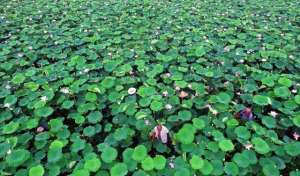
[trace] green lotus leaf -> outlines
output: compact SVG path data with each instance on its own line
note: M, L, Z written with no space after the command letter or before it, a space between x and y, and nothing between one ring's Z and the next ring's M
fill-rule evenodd
M20 84L24 82L26 78L23 74L19 73L18 73L12 78L12 82L15 84Z
M300 95L296 95L294 98L295 102L298 104L300 104Z
M90 174L88 170L86 169L78 169L80 170L76 170L70 175L75 176L90 176Z
M213 166L209 161L205 160L204 159L203 167L200 168L201 173L204 175L210 175L213 171L214 170Z
M29 176L43 176L45 171L44 172L44 167L41 165L36 165L38 166L31 167L29 171Z
M6 96L4 100L4 104L7 104L12 105L16 103L17 101L17 97L14 95L10 95Z
M262 122L266 127L271 128L275 128L276 126L276 119L275 119L272 117L268 116L265 116L262 118Z
M261 95L255 95L253 98L253 102L257 104L257 105L264 106L272 103L271 99L269 97Z
M296 141L298 142L292 142L285 145L284 144L284 149L288 155L289 154L291 156L296 156L300 155L300 149L299 151L300 143L300 142Z
M200 129L200 130L204 128L205 128L205 121L199 118L194 118L192 119L193 125L196 129Z
M264 77L261 81L263 82L261 83L270 87L274 86L275 85L274 80L272 77Z
M249 139L251 136L251 134L247 128L243 126L239 126L237 127L236 127L234 131L236 135L240 138L245 139Z
M252 138L252 140L251 140L254 145L254 148L257 153L261 154L265 154L271 151L271 150L267 142L261 138L259 137L254 137L256 138Z
M236 153L233 158L233 160L239 167L243 168L247 168L250 164L248 156L244 153Z
M8 155L6 157L6 161L9 166L13 167L17 167L21 165L27 160L30 158L30 152L28 150L22 149L15 149L17 150L12 150L12 152Z
M118 152L115 148L111 147L107 147L102 151L101 156L101 158L104 162L109 163L110 163L116 159L118 154Z
M154 161L151 157L147 156L141 163L142 164L142 168L146 171L148 171L153 170L155 165L154 166Z
M271 164L267 164L263 166L263 173L267 176L278 176L280 175L279 171L276 167L276 165Z
M180 168L175 172L174 176L190 176L190 172L189 169L185 168Z
M147 150L145 146L143 145L137 145L139 146L135 147L132 155L132 158L137 161L141 161L144 160L144 159L147 155Z
M91 158L93 159L89 159L85 161L84 168L92 172L95 172L99 170L101 166L101 162L100 159L96 158Z
M111 168L110 172L111 176L125 176L128 172L126 164L122 163L117 163Z
M17 122L11 121L11 122L7 124L3 127L2 132L4 134L11 134L15 132L19 128L20 124Z
M283 86L281 87L276 87L274 90L274 94L278 97L284 98L288 98L291 94L290 89L289 91L288 87Z
M112 88L115 84L116 78L114 77L105 77L101 82L101 86L107 89Z
M91 137L96 134L96 130L95 127L91 126L88 126L83 129L83 134L86 136Z
M65 109L69 109L74 105L74 101L70 100L65 100L67 101L64 101L61 107Z
M199 156L193 155L191 159L189 160L189 164L190 163L192 168L196 170L197 170L201 169L204 165L204 163L203 158L202 160Z
M60 131L63 126L63 123L61 119L51 119L49 123L50 127L50 129L52 132L56 132Z
M97 99L97 95L95 93L89 92L85 95L85 97L86 101L93 102L95 102Z
M231 140L227 139L224 139L220 141L219 142L218 144L221 150L227 152L228 151L232 151L234 148L234 146Z
M298 127L300 127L300 115L298 115L294 117L293 118L292 120L294 124Z
M278 83L282 85L287 87L291 87L293 83L291 80L285 77L281 77L283 78L279 78Z
M10 147L9 143L5 142L1 142L3 143L0 143L0 158L1 158L6 155L7 152L9 151Z
M163 103L159 101L153 100L155 101L152 101L150 106L151 110L155 111L159 111L163 109Z
M218 102L225 104L228 104L231 100L231 96L224 92L219 93L216 97Z
M154 87L150 87L142 86L138 89L137 94L140 95L142 97L146 97L151 96L157 93L156 92L156 91Z
M92 111L94 112L90 112L87 117L88 121L91 123L95 124L101 121L103 117L102 113L98 111Z
M194 137L195 130L194 127L190 124L186 124L176 133L176 137L180 143L181 142L183 144L191 144L194 140L195 135Z
M53 108L49 107L43 107L39 108L35 110L35 114L40 117L47 117L51 115L54 111Z
M226 162L224 168L224 170L226 174L234 176L239 174L239 167L233 162Z
M167 161L164 156L160 155L156 155L153 159L154 164L154 168L158 170L160 170L164 169L167 162Z

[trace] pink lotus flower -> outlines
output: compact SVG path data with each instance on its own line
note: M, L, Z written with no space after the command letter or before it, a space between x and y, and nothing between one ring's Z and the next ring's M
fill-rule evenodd
M44 127L41 126L37 128L36 131L39 132L43 132L44 131Z
M297 140L300 138L300 135L296 132L294 132L293 135L294 139Z
M179 97L183 99L184 98L188 96L189 94L187 92L183 91L181 91L179 95Z
M245 144L244 147L248 150L249 150L254 146L252 144L248 143L249 144Z
M168 128L162 125L157 125L157 127L156 125L150 134L150 137L152 140L157 139L157 140L161 140L162 143L167 143L168 139L168 136L169 130L167 129Z
M251 108L245 108L234 115L236 116L236 117L241 119L244 120L253 120L255 117L252 112Z

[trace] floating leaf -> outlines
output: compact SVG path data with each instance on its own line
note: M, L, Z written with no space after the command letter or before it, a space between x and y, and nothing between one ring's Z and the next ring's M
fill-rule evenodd
M204 128L205 127L205 123L204 120L197 118L193 118L192 123L193 121L193 125L196 129L200 129L200 130Z
M93 159L89 159L85 161L84 168L92 172L95 172L99 170L101 166L101 161L97 158L91 158Z
M196 170L197 170L201 169L204 165L204 162L199 156L193 155L189 162L190 162L192 168Z
M278 87L274 89L274 92L277 97L286 98L288 98L291 94L290 89L289 91L288 87L282 86L283 87Z
M261 95L255 95L253 98L254 103L258 104L256 105L264 106L270 104L271 104L271 99L269 97Z
M18 73L12 78L12 82L15 84L20 84L24 82L26 78L23 74L19 73Z
M27 160L28 160L30 156L30 152L28 150L22 149L15 149L17 150L13 150L8 156L7 154L6 160L7 164L12 167L17 167L21 165Z
M254 147L255 151L259 153L260 154L265 154L269 152L270 152L271 149L270 148L268 144L263 139L259 137L254 137L256 138L252 138L252 140L251 140L254 145Z
M164 156L160 155L156 155L153 159L154 164L154 168L158 170L160 170L164 169L167 161Z
M227 104L231 101L231 96L224 92L222 92L218 94L217 97L218 102L222 103Z
M149 171L154 169L154 160L150 157L149 156L147 157L141 162L142 166L142 167L145 171Z
M143 145L137 145L139 146L135 147L133 153L132 158L137 161L142 161L147 155L147 150L145 146Z
M236 127L234 131L239 138L245 139L249 139L251 136L250 132L249 131L246 127L242 126L237 126L239 127Z
M292 81L289 79L285 77L281 77L283 78L279 78L278 83L279 83L284 86L289 87L293 86L292 85Z
M239 168L235 163L231 162L226 162L224 168L224 170L226 174L234 176L239 174Z
M20 124L17 122L11 121L11 122L7 124L3 127L2 132L4 134L11 134L18 130Z
M43 107L39 108L35 110L35 114L40 117L47 117L51 115L54 111L53 108L49 107Z
M128 172L126 164L122 163L117 163L111 168L110 172L111 176L125 176Z
M290 143L289 143L284 146L284 150L291 156L296 156L300 155L300 149L299 151L300 143L300 142L292 142Z
M194 127L190 124L186 124L177 132L176 137L181 143L185 144L189 144L193 142L194 140L194 135L195 131Z
M36 165L38 166L31 167L29 171L29 176L43 176L45 171L44 170L43 166L41 165Z
M276 167L276 165L271 164L267 164L263 166L263 173L267 176L277 176L281 175L279 173L279 171Z
M298 115L294 117L293 118L292 120L294 124L298 127L300 127L300 115Z
M104 162L109 163L110 163L116 159L117 157L118 152L117 151L115 148L111 147L106 147L102 152L101 154L101 158Z
M234 148L234 146L231 140L225 139L222 140L218 143L220 144L218 144L221 150L227 152L228 151L232 151Z
M246 168L250 165L248 156L244 153L240 154L242 153L236 153L233 158L233 160L238 166L242 168Z
M155 101L157 100L153 101L152 102L150 106L150 108L154 111L158 111L162 110L163 106L163 103L159 101Z

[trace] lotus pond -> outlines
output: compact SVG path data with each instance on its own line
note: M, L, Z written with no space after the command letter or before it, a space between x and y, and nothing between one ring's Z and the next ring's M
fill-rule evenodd
M172 0L168 1L156 0L52 0L2 0L0 8L0 175L25 176L126 176L170 176L217 175L300 176L300 8L300 0Z

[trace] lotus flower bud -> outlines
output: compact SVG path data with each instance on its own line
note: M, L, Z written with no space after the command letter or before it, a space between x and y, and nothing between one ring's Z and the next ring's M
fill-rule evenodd
M255 117L252 112L251 108L244 108L244 109L240 111L237 113L236 112L236 117L241 119L244 120L253 120Z
M168 139L168 136L169 130L167 129L168 128L162 125L157 125L157 127L156 125L150 134L150 138L153 140L156 139L161 141L163 143L167 143Z

